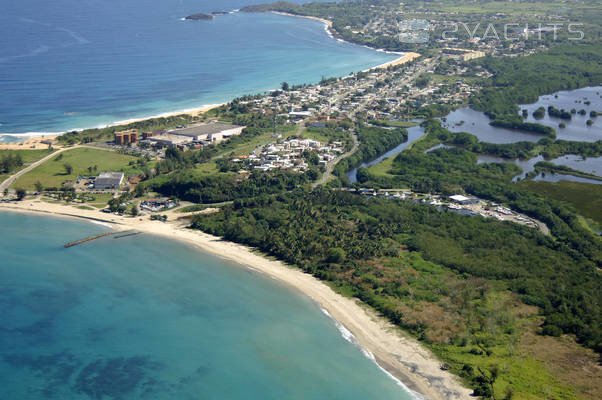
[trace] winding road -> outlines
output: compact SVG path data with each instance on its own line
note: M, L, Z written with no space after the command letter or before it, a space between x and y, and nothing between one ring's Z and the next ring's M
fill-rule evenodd
M312 184L312 189L317 187L323 184L329 180L332 174L332 170L337 163L341 160L352 155L357 151L359 147L359 143L356 134L352 132L352 137L354 144L352 149L348 152L343 154L332 160L327 164L326 169L324 173L321 178L316 181Z

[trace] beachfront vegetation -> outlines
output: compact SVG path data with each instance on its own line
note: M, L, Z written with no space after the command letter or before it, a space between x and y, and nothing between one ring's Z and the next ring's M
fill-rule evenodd
M76 148L62 153L18 178L13 187L20 187L29 190L35 190L37 182L41 182L45 188L54 188L58 189L62 188L64 183L68 181L74 182L78 176L85 176L94 175L102 171L123 171L126 175L131 174L137 174L142 172L142 166L145 162L144 159L111 151L88 148Z
M536 317L536 310L522 303L538 305L547 318L540 332L556 335L564 328L578 327L582 340L595 347L599 342L599 304L600 282L596 277L595 262L530 228L478 217L470 218L452 213L441 212L432 207L378 199L370 199L339 191L320 190L309 193L302 189L289 193L237 201L216 215L194 217L192 226L233 241L250 245L297 266L321 279L328 281L339 292L359 298L429 345L449 364L453 371L466 379L481 394L491 389L492 371L497 371L492 390L500 398L511 388L518 395L545 391L548 386L554 388L550 398L571 398L571 390L557 382L531 359L532 364L521 362L518 348L524 325ZM524 374L532 375L535 370L540 378L534 381L524 380Z

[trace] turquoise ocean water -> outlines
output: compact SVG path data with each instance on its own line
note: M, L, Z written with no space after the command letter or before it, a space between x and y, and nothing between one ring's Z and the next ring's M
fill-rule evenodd
M398 57L342 42L329 37L321 22L266 13L237 13L216 16L213 21L181 21L182 17L193 13L235 10L245 5L256 4L258 0L57 0L52 2L39 0L21 0L2 2L0 19L0 133L54 132L105 125L119 121L176 111L229 101L236 96L278 88L283 80L294 84L316 82L322 77L341 76L387 62Z
M0 399L246 399L411 399L411 395L383 372L356 347L344 339L334 323L308 298L259 273L203 253L185 244L147 235L118 239L106 238L68 249L63 248L64 242L106 231L105 227L85 222L0 212Z

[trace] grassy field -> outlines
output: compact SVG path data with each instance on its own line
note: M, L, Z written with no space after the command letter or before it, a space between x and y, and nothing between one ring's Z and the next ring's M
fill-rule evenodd
M416 126L420 123L416 122L408 121L402 121L382 120L377 120L376 123L379 124L386 126L405 128Z
M505 2L493 1L491 2L475 3L455 2L437 3L437 8L443 11L454 12L465 14L495 13L516 14L530 14L545 15L554 11L558 13L560 9L566 12L569 8L567 8L567 3L541 2L536 3L532 2L519 3L515 2Z
M394 156L385 159L382 161L374 165L369 167L368 170L370 173L376 176L394 176L389 173L390 172L393 166L393 161L395 157Z
M26 167L30 164L37 161L50 154L55 150L0 150L0 159L8 155L20 155L24 163L22 167L14 171L9 174L4 174L0 173L0 182L4 181L7 178L11 175Z
M89 148L79 148L66 151L51 159L19 178L11 187L33 190L37 181L39 181L46 187L60 187L66 181L76 179L78 175L89 175L88 167L92 167L96 166L96 173L103 171L122 171L127 174L138 173L140 172L135 165L128 165L132 162L136 162L137 158L133 156L125 155L114 152ZM65 167L66 164L70 165L72 168L71 174L67 174Z
M521 188L539 193L547 197L565 202L572 206L585 217L590 218L598 225L602 225L602 185L563 181L556 183L537 181L524 181L518 184Z
M215 161L211 161L209 162L203 163L197 166L195 170L195 172L201 175L208 175L215 174L219 172L217 165Z

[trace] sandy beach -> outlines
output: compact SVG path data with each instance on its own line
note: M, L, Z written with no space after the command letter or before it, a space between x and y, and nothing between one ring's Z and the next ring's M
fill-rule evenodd
M288 13L284 12L272 11L273 14L281 15L286 16L302 18L310 19L322 22L327 25L329 32L333 25L332 21L322 18L311 16L306 16Z
M403 53L403 55L397 59L390 62L379 65L372 68L369 70L380 69L385 69L389 67L391 67L403 64L411 61L421 56L421 54L413 52L406 52L408 53Z
M54 134L48 134L36 136L24 136L24 141L20 142L14 142L0 143L0 150L34 150L47 149L49 145L41 142L51 141L53 147L57 148L61 147L55 139L63 133L58 133ZM221 106L226 103L221 104L217 104L174 112L171 112L158 115L141 118L119 121L109 125L106 127L125 125L136 122L143 121L155 118L167 117L186 114L195 116Z
M312 299L336 321L341 324L354 335L358 345L386 371L418 395L430 399L469 399L472 391L462 386L457 377L440 368L441 364L432 353L414 339L408 336L358 300L344 297L334 292L330 287L308 274L278 261L271 260L247 247L230 242L198 231L186 229L186 221L176 219L182 215L171 211L166 213L172 221L165 223L150 220L148 216L142 217L119 216L103 213L97 210L84 210L61 204L47 203L37 199L28 199L22 202L0 203L0 211L32 213L62 217L86 219L110 224L114 230L129 230L133 229L146 233L186 242L204 251L251 268L274 278L300 291Z
M60 135L58 134L54 135L28 136L24 137L25 140L22 142L12 142L0 143L0 150L37 150L48 149L49 146L48 143L41 143L49 141L52 142L52 146L56 148L57 147L56 138Z

